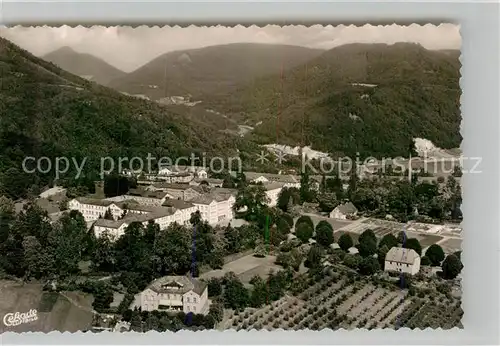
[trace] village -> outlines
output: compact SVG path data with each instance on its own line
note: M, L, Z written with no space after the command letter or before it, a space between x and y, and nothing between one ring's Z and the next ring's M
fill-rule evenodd
M254 327L265 326L258 319L246 316L258 313L259 309L242 310L250 303L228 303L224 293L213 291L213 286L228 286L227 280L239 281L250 296L257 288L256 280L269 281L294 266L297 275L319 275L323 281L334 275L353 275L351 271L363 273L365 282L368 272L380 286L383 281L398 281L398 275L407 275L425 281L434 282L442 272L441 262L447 257L461 253L462 230L458 223L427 223L413 219L401 223L392 216L372 217L361 211L349 200L341 200L329 211L321 211L317 203L305 202L284 213L280 209L280 198L291 191L301 191L302 177L297 175L243 172L246 189L255 188L263 192L262 201L269 210L278 210L278 219L270 229L268 235L252 245L229 251L220 264L200 267L197 273L190 271L184 275L166 275L144 284L143 289L133 294L115 291L107 309L93 310L92 329L96 331L105 330L144 330L148 311L158 314L164 312L200 315L214 319L214 309L218 309L216 321L206 322L201 316L196 325L202 328L212 325L217 328L249 328L249 321L254 321ZM159 232L180 225L195 238L196 227L206 223L217 234L227 238L227 227L237 229L255 226L257 231L264 224L242 217L248 208L237 204L242 195L242 188L225 186L224 180L210 177L210 173L205 167L168 167L154 174L125 171L121 175L137 180L137 186L128 190L125 194L108 197L104 195L104 181L96 181L94 194L66 200L66 210L81 213L89 231L98 239L102 237L115 243L137 224L146 229L155 223ZM35 202L41 206L64 204L60 196L65 195L65 189L55 187L43 193ZM295 307L306 303L307 299L291 298L287 294L276 297L278 305ZM318 192L326 181L320 176L309 176L310 191ZM335 322L335 326L354 326L363 322L359 311L357 317ZM385 319L380 319L379 325L395 324L394 314L388 314ZM48 214L54 224L66 212L60 210ZM291 327L282 321L278 323L270 317L269 328L274 328L278 325ZM364 241L373 238L373 249L366 251ZM344 180L341 188L346 192L349 188L349 181ZM435 247L439 248L437 261L429 251L434 253ZM116 276L110 275L99 280L116 280ZM298 291L314 286L315 279ZM193 222L193 215L198 215L201 223ZM446 295L451 302L460 297ZM376 274L380 270L390 276ZM454 283L446 291L453 292ZM303 321L295 326L305 326ZM319 274L310 274L319 270ZM427 176L425 183L430 183Z

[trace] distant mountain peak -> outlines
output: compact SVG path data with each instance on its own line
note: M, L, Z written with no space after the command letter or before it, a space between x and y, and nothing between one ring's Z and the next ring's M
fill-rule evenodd
M126 73L111 65L105 61L91 54L78 52L68 46L64 46L42 57L44 59L53 63L65 70L79 76L93 76L93 80L98 83L105 85L115 78L122 77Z

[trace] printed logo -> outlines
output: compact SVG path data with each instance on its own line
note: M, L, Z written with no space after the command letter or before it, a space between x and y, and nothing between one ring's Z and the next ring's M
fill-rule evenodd
M20 312L6 314L3 319L3 322L5 326L17 326L21 324L24 324L32 322L38 320L37 311L38 310L32 309L29 312L25 313L18 313Z

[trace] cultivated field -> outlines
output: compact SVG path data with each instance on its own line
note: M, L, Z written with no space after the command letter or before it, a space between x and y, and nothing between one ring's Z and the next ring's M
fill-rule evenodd
M201 279L207 279L215 277L221 277L230 272L234 272L243 283L247 283L251 280L253 276L257 275L264 277L268 275L271 269L277 271L282 268L274 263L277 257L273 256L268 256L261 258L255 257L252 255L247 255L225 264L222 269L214 270L199 275Z
M343 328L347 329L360 328L397 328L402 326L414 328L424 328L428 326L447 328L460 326L460 320L463 313L459 302L455 300L436 293L436 297L410 297L407 290L402 290L392 284L382 284L376 285L366 279L348 279L344 273L332 272L323 279L296 296L286 296L277 301L258 309L247 308L242 312L234 312L226 318L221 327L225 329L264 329L271 330L281 328L287 330L299 330L303 329L320 330L325 328L334 329Z
M0 333L9 331L16 332L36 332L65 331L74 332L89 329L91 325L93 316L91 309L92 297L90 296L75 292L68 292L63 295L56 293L43 292L41 284L22 284L10 281L0 281L0 317L2 320L5 314L18 312L23 313L33 309L38 310L38 320L32 322L28 324L22 324L18 326L8 327L0 322Z

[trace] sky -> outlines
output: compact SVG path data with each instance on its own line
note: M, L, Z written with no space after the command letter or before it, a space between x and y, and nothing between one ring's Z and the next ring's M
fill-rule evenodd
M78 52L89 53L102 59L125 72L129 72L138 68L160 55L171 51L196 48L215 45L243 42L296 45L314 48L328 49L348 43L378 43L413 42L418 43L428 49L461 49L461 38L458 24L442 24L438 26L429 24L424 26L414 24L409 26L392 25L388 26L325 26L317 25L308 27L302 26L284 26L270 25L263 27L252 26L248 27L238 26L234 27L216 26L208 27L192 26L183 28L179 27L151 27L143 26L134 28L125 26L115 27L95 26L88 28L80 26L72 28L68 26L54 27L24 27L0 28L0 36L8 39L34 54L40 56L65 46L70 47Z

